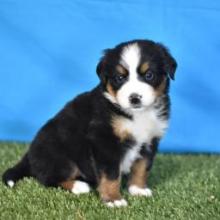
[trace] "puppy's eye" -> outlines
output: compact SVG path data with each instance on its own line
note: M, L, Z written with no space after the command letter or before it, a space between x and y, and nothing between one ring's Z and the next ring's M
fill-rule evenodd
M154 73L151 71L147 71L144 77L146 79L144 80L151 81L154 79Z
M117 83L121 83L125 81L127 77L126 75L119 75L119 74L115 76L115 80Z

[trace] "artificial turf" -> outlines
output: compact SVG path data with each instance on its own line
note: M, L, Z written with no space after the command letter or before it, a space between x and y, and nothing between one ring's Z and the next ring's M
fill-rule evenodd
M46 220L55 219L71 219L82 220L86 219L105 220L109 219L113 220L126 219L142 220L143 219L155 220L168 219L182 219L205 220L220 219L220 156L214 155L188 155L158 154L155 161L149 180L149 185L153 190L153 197L149 198L132 197L127 193L126 189L122 189L122 194L129 201L129 206L124 208L106 208L100 201L95 191L85 195L76 196L59 188L45 188L34 180L26 178L18 182L15 188L11 189L5 186L0 181L0 220L21 219L48 219ZM0 176L5 169L13 165L17 162L27 149L28 144L8 143L0 143Z

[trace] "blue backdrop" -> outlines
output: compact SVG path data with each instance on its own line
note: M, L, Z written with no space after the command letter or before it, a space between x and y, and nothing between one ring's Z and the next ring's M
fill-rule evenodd
M47 119L51 117L70 99L77 94L90 89L99 82L95 72L96 65L101 54L101 50L113 46L119 42L139 38L148 38L163 43L168 46L179 64L176 76L176 80L172 85L171 93L172 99L172 116L168 132L160 147L161 151L184 152L220 152L219 134L220 130L220 88L219 84L220 78L219 68L220 60L220 0L209 1L205 0L156 0L48 0L0 0L0 140L9 140L30 141L38 129Z

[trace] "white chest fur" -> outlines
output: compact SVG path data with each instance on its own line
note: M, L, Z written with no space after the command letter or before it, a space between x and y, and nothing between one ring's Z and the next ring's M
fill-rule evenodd
M167 127L167 120L160 119L157 115L157 111L154 109L149 109L151 110L139 111L135 112L133 116L133 120L128 119L124 118L118 118L118 122L120 125L120 131L121 133L126 132L130 134L135 141L135 144L126 152L124 157L121 163L121 171L124 173L128 173L134 161L140 157L139 153L143 144L144 143L149 144L153 138L158 137L162 137Z

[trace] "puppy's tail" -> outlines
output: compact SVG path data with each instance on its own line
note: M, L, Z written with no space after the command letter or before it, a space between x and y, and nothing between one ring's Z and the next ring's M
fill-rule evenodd
M26 177L30 176L30 167L29 160L27 154L25 154L21 161L18 164L11 168L5 171L5 172L2 177L3 182L7 185L7 186L12 187L14 186L16 182L24 177Z

